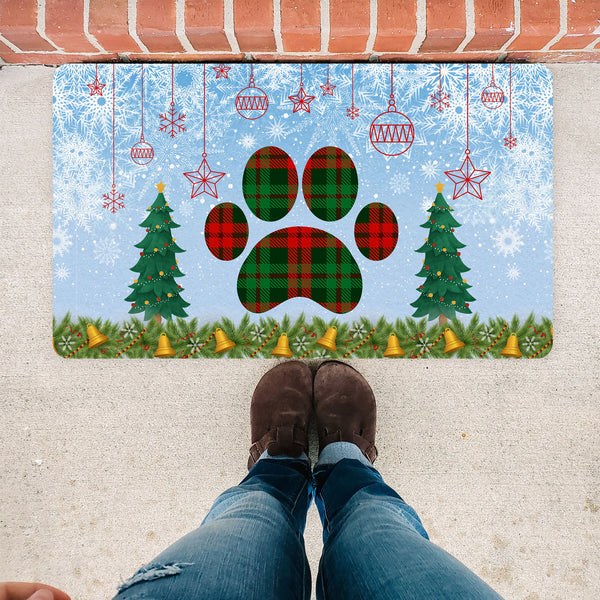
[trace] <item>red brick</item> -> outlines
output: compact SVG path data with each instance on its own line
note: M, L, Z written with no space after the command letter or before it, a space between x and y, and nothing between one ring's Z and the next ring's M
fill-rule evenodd
M365 51L370 31L370 0L330 0L330 29L329 52L336 53L360 53Z
M432 53L422 53L416 54L401 53L403 54L392 53L379 55L380 62L410 62L433 63L455 63L478 62L495 62L499 57L498 52L466 52L462 53L448 52L436 52Z
M364 61L365 62L369 60L370 54L365 53L361 54L338 54L324 55L307 53L299 57L297 54L259 53L253 55L253 59L258 62L292 62L296 63L301 62L321 62L325 64L327 62L335 63ZM326 74L324 70L324 78Z
M379 0L377 7L377 33L373 50L378 53L387 52L404 52L410 49L416 33L416 0L407 0L400 2L396 0Z
M0 3L0 33L9 41L14 44L20 49L24 51L52 51L56 49L40 36L36 31L37 23L37 0L22 0L18 1L2 0Z
M90 0L89 19L88 29L90 34L94 35L102 47L109 52L139 52L140 48L136 42L129 36L128 21L128 4L127 0Z
M198 51L208 50L215 51L222 51L227 52L232 50L224 30L224 4L221 2L208 2L205 0L186 0L185 5L185 20L186 34L188 39L194 48Z
M538 50L542 48L559 33L560 27L560 10L559 3L555 0L521 0L520 17L520 33L514 41L508 46L508 51L527 50Z
M140 39L150 52L181 52L183 49L176 34L176 4L174 0L137 0L137 33Z
M272 0L264 0L252 3L247 0L234 0L234 28L239 47L242 52L271 52L276 51L276 45L273 30L274 17Z
M57 65L71 63L90 63L112 61L119 60L116 54L99 54L90 56L89 54L69 54L56 51L55 53L13 53L9 55L0 54L7 63L14 64L32 64Z
M549 49L553 50L583 49L592 42L598 39L600 32L600 5L597 0L577 0L577 2L567 2L567 33Z
M514 34L514 4L506 1L498 0L474 0L475 34L471 41L465 47L464 51L491 51L500 49Z
M427 53L434 52L452 52L456 50L465 37L466 31L466 23L465 0L449 0L442 2L427 2L426 13L427 28L426 37L419 51Z
M68 52L98 52L97 48L92 45L88 40L84 32L83 0L46 0L45 7L45 32L47 37L59 47Z
M215 54L193 53L178 54L176 53L154 53L150 55L149 54L130 54L128 58L132 61L151 61L156 63L165 62L169 63L174 62L184 63L191 62L207 62L207 80L209 76L209 70L208 63L212 63L211 66L215 65L221 62L228 63L241 62L244 58L244 54L239 53L235 54L231 53ZM213 79L214 77L214 71L211 71Z
M321 46L320 25L320 0L281 0L281 32L284 52L310 52L319 51Z

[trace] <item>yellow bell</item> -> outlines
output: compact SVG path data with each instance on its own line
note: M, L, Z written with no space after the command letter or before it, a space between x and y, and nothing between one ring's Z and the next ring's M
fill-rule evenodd
M293 354L289 346L289 341L286 333L282 333L282 335L280 336L276 346L271 353L271 355L279 357L284 357L289 358L293 356Z
M91 349L101 345L105 343L108 339L108 337L100 333L98 329L92 324L88 322L87 327L87 334L89 339L89 343L88 347Z
M215 353L219 353L224 352L236 346L236 344L227 337L225 333L219 327L215 331L216 344Z
M446 328L444 331L444 335L446 343L445 353L451 353L464 347L465 345L461 340L460 341L450 328Z
M507 343L505 347L501 352L502 356L518 358L522 357L522 354L519 348L517 335L513 331L509 337Z
M388 344L383 356L386 357L400 357L406 354L400 346L399 342L395 333L391 333L388 339Z
M317 344L324 348L333 352L337 350L336 344L337 328L334 326L330 326L324 336L315 342Z
M170 357L175 355L176 353L171 346L167 334L163 332L159 337L157 350L154 354L155 357Z

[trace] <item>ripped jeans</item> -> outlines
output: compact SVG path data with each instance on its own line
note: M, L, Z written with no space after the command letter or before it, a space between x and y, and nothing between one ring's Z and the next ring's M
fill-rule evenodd
M410 599L461 600L501 600L500 596L464 565L430 541L417 514L382 478L356 446L346 442L335 442L324 449L311 476L309 458L271 457L265 452L242 482L219 496L201 526L177 541L121 585L116 600L309 600L311 593L311 577L303 540L306 517L313 495L323 524L323 549L316 586L318 600L406 600Z

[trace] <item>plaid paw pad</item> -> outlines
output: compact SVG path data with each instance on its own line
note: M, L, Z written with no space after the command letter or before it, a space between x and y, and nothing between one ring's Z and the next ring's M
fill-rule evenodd
M362 208L356 219L354 231L356 244L362 254L370 260L377 261L385 259L394 251L398 238L398 227L396 217L389 207L380 203L371 203Z
M235 259L244 251L248 238L248 224L245 215L239 207L232 203L222 203L215 206L208 214L205 225L205 240L208 248L215 257L221 260L227 261Z

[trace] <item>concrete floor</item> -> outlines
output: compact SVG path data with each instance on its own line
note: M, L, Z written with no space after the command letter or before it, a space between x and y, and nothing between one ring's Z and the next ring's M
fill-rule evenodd
M1 386L0 505L0 580L39 580L64 589L74 599L97 600L113 597L116 585L169 544L200 523L218 494L244 477L249 434L248 411L252 388L274 361L65 361L50 350L52 231L51 89L53 69L44 67L3 67L0 72L0 114L2 181L0 279L3 313L0 323ZM433 541L450 551L510 600L597 600L600 596L600 434L600 341L597 323L600 290L598 192L600 188L600 65L551 65L555 78L555 349L542 361L363 361L357 364L376 391L379 413L377 465L386 480L420 513ZM315 579L321 547L319 519L313 506L308 519L306 543Z

